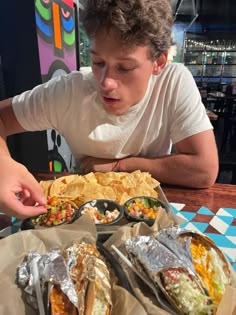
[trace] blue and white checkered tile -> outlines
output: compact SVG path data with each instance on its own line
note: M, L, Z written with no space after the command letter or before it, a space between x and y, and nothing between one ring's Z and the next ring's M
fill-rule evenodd
M215 243L222 251L228 259L232 266L236 272L236 209L230 208L220 208L215 215L211 210L204 206L203 206L195 212L189 212L185 210L181 211L181 207L175 204L171 204L174 213L178 216L186 220L187 221L180 226L184 228L202 233L212 239Z
M4 228L1 230L0 231L0 238L3 238L13 234L19 231L20 229L20 228L22 221L13 217L12 217L10 221L9 220L9 225ZM5 215L0 213L0 221L1 219L1 215Z

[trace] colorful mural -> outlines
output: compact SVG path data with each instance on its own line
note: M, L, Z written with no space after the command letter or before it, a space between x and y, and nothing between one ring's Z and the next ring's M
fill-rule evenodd
M75 6L73 0L35 0L35 18L37 34L39 57L42 82L45 82L56 76L71 72L72 71L77 69L76 46L76 21ZM74 167L74 162L69 148L64 138L51 129L47 131L48 150L49 170L52 171L63 171L72 170Z
M72 0L35 0L35 18L37 30L38 44L42 81L46 82L54 76L60 73L67 73L77 68L76 61L76 46L74 5Z

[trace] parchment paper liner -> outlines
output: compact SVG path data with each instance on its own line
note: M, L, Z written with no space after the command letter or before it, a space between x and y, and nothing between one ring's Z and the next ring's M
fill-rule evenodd
M157 219L155 223L151 228L146 225L142 223L138 223L132 228L125 226L121 228L107 240L105 244L107 248L111 249L111 252L117 257L111 248L112 243L117 247L124 253L126 252L123 244L125 240L137 235L149 235L162 229L181 223L177 217L175 216L168 217L164 211L163 211L158 214ZM133 273L129 267L119 259L120 262L123 268L126 272L135 293L138 298L139 299L149 315L159 315L170 314L155 305L155 300L154 296L150 293L150 289ZM231 265L228 263L231 274L232 285L227 287L225 294L218 308L216 315L236 315L236 300L234 299L236 296L236 274L233 270Z
M15 283L17 267L30 250L36 250L40 253L44 253L53 248L67 246L75 241L81 241L89 238L94 242L96 238L96 227L88 216L83 216L72 224L48 229L38 230L29 230L20 232L0 240L0 293L0 315L33 315L37 313L24 302L21 296L21 291ZM155 300L149 290L133 273L129 268L127 274L131 282L136 295L142 304L129 293L125 290L114 284L112 292L113 300L113 308L112 315L122 314L127 315L162 315L169 314L152 303ZM151 228L143 223L136 224L132 227L126 225L122 227L109 238L105 245L108 249L113 244L121 249L123 240L136 235L148 235L160 229L180 223L179 219L173 215L167 216L164 211L160 211L157 217L155 224ZM221 303L218 309L217 315L235 315L236 305L236 274L231 270L232 273L233 285L228 287ZM113 279L115 284L115 277Z

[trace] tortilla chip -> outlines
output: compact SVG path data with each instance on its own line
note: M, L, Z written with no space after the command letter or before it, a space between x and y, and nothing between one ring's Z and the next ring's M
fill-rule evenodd
M136 171L132 173L120 172L113 172L103 173L99 172L95 173L90 173L83 176L79 175L70 175L61 177L53 181L41 182L41 184L47 197L57 196L58 197L74 201L77 206L78 206L90 200L97 199L108 199L113 200L121 204L124 204L126 200L136 196L146 195L147 196L157 197L158 195L154 188L158 187L159 182L152 178L150 174L146 172Z

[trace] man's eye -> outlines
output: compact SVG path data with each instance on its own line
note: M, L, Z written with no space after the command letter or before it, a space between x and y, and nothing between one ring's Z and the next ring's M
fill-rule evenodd
M101 66L100 67L104 65L104 62L97 62L93 61L93 63L92 61L93 65L97 66Z
M135 67L130 68L122 67L118 67L118 70L122 72L127 72L131 71L135 69Z

